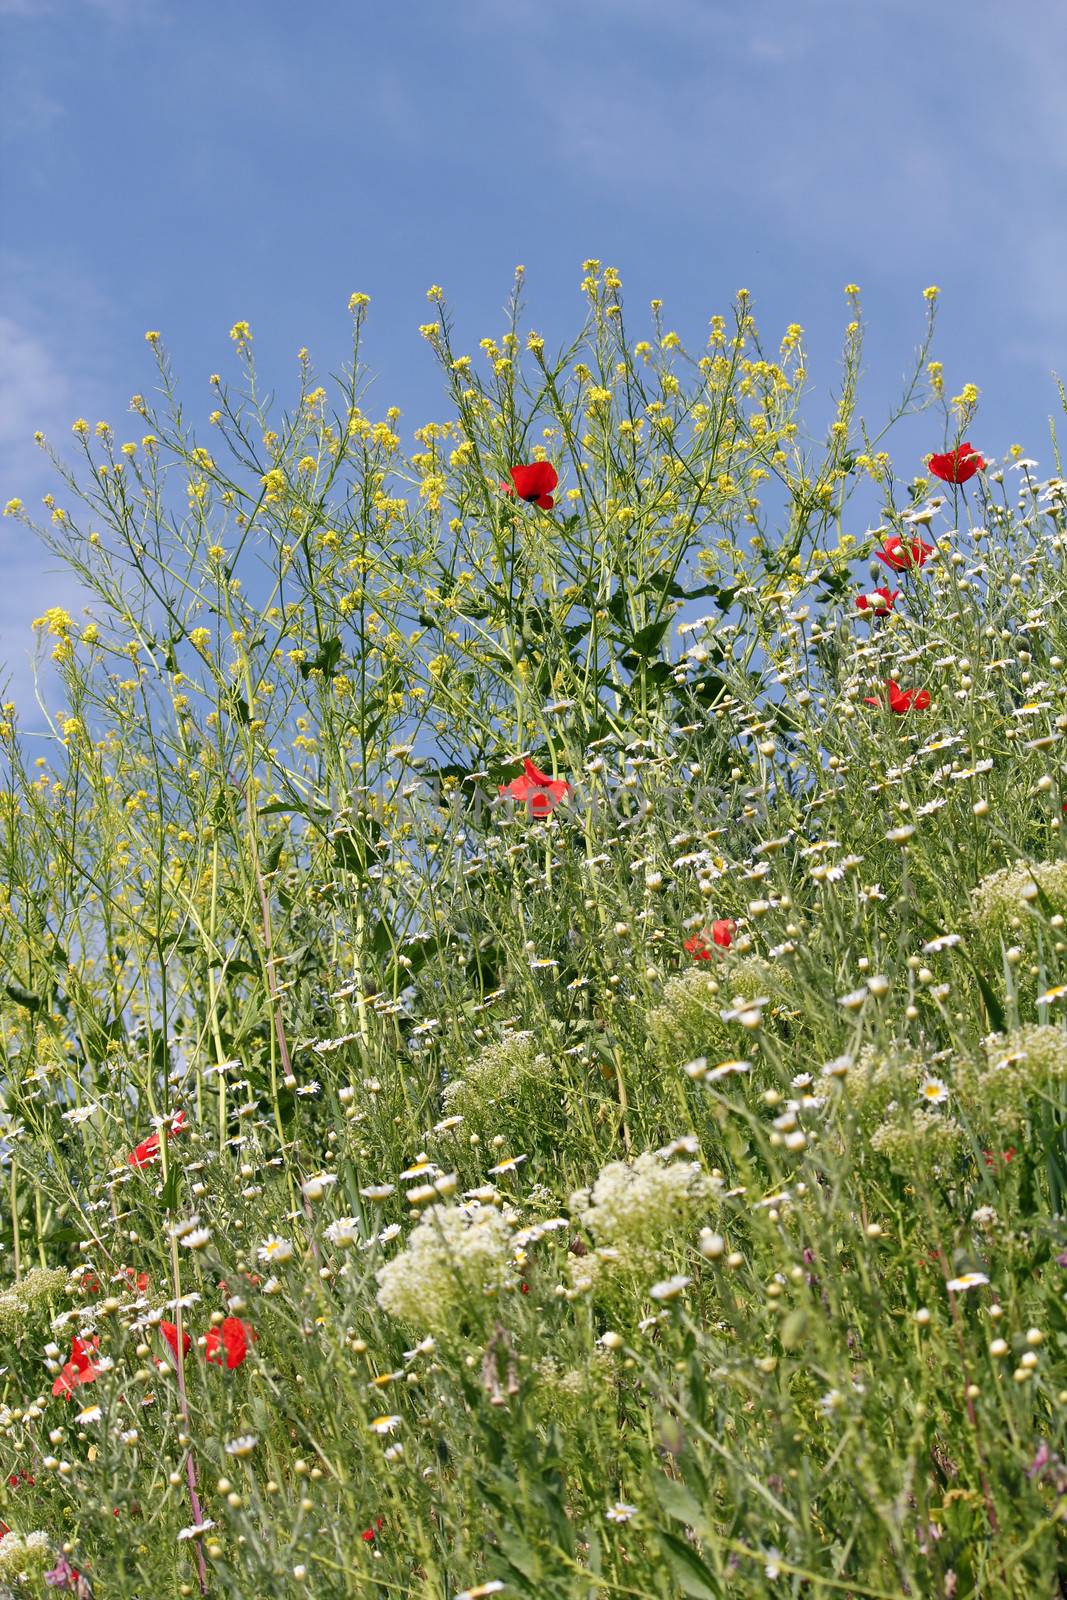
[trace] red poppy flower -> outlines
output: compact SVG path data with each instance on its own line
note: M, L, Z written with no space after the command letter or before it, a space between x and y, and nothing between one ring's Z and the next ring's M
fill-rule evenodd
M70 1396L76 1386L95 1381L100 1369L93 1364L92 1356L99 1348L99 1338L94 1335L85 1340L74 1334L71 1343L71 1354L53 1385L52 1392L55 1397L61 1394Z
M499 792L525 804L534 817L543 817L552 812L557 804L570 792L570 785L565 780L552 778L543 772L528 758L524 758L522 775L514 779L508 785L499 785Z
M168 1321L161 1321L159 1325L160 1332L170 1347L176 1364L178 1355L177 1340L177 1325ZM192 1339L188 1332L183 1328L182 1333L182 1351L183 1357L188 1354L192 1344Z
M935 547L926 543L919 537L904 541L899 534L892 534L877 553L877 559L895 572L904 572L923 565Z
M130 1266L121 1269L116 1277L123 1278L135 1289L140 1293L145 1292L149 1284L149 1276L146 1271L136 1272Z
M361 1539L366 1542L373 1542L377 1534L383 1526L384 1519L380 1517L375 1520L372 1527L368 1528L362 1532Z
M900 596L900 591L892 590L887 586L880 586L869 593L858 595L855 600L856 608L862 612L870 611L873 615L881 617L889 615L895 606L895 602Z
M954 451L930 455L929 469L934 476L948 483L959 484L967 481L986 466L984 458L965 441Z
M709 931L713 943L722 948L730 948L735 930L735 924L727 919L720 919L712 923ZM706 931L692 936L685 941L684 948L697 961L707 961L712 959L712 952L708 945Z
M242 1364L247 1356L250 1346L258 1337L249 1323L232 1316L224 1319L220 1325L210 1328L206 1337L206 1359L210 1363L232 1369Z
M1006 1151L1002 1152L1001 1158L1005 1164L1010 1163L1016 1153L1016 1147L1009 1147ZM983 1151L985 1163L989 1168L995 1165L995 1157L993 1151Z
M156 1131L134 1149L127 1157L128 1164L135 1167L142 1167L151 1163L160 1154L160 1131ZM185 1110L179 1110L173 1117L165 1132L168 1141L185 1128Z
M546 461L513 466L509 470L513 484L504 486L507 493L516 495L525 502L535 504L542 509L549 510L554 506L553 492L558 484L558 474L552 464Z
M903 715L912 709L924 710L931 704L931 697L927 690L901 690L895 681L888 680L886 684L888 691L888 701L890 712L899 715ZM882 703L878 697L866 697L865 703L878 708Z

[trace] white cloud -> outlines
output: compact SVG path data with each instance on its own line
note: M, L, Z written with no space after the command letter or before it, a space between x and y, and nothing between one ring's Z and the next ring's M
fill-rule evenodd
M0 15L31 20L42 20L80 9L87 9L101 14L119 24L157 19L163 14L161 0L0 0Z
M70 423L71 385L58 360L42 339L9 316L0 315L0 461L5 472L11 468L9 457L18 457L28 452L35 429L54 432L63 415Z
M60 491L53 467L32 437L37 428L63 447L69 439L70 424L80 411L95 415L91 399L100 392L100 382L67 372L59 338L45 338L19 303L16 315L0 315L0 504L18 495L32 514L46 515L39 503L45 490ZM57 557L13 519L0 519L0 558L3 564L3 584L0 590L0 689L17 704L24 727L32 729L44 726L36 699L31 661L34 645L31 621L50 605L62 605L76 614L88 599L75 577L62 567ZM50 674L46 673L51 705L59 704ZM21 283L27 282L24 270L18 275Z

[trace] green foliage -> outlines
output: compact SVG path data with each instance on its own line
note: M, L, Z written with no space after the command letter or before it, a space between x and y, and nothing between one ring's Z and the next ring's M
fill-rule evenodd
M862 326L853 303L839 398L819 448L801 406L807 363L796 327L768 357L744 296L692 355L659 319L640 341L627 333L617 275L592 263L582 333L556 356L520 329L520 295L477 361L457 352L442 300L424 331L443 366L451 413L402 453L395 412L369 416L358 295L352 365L326 390L302 354L296 404L281 413L262 394L246 324L233 328L241 383L214 381L209 449L194 434L157 335L158 395L134 400L140 442L77 424L78 468L53 455L67 492L40 533L93 597L86 619L51 608L37 623L56 709L48 738L24 735L14 706L0 720L3 1243L0 1580L36 1594L63 1551L98 1595L357 1596L765 1596L1050 1600L1064 1580L1067 1120L1064 800L1067 490L1012 456L931 501L911 462L899 473L856 409ZM876 548L920 531L933 548L885 620L852 604ZM930 404L930 449L963 438L976 397L919 396L933 318L895 420ZM561 477L551 511L505 493L511 467L545 455ZM899 716L886 704L887 681L931 696Z

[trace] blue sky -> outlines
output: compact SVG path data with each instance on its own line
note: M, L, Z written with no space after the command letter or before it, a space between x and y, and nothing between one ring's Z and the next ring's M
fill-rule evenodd
M1051 472L1046 418L1059 407L1052 371L1067 377L1067 12L1062 0L953 6L908 0L357 0L0 0L0 501L18 493L30 505L51 485L31 433L39 426L63 443L76 416L122 423L130 394L153 381L145 329L162 329L193 414L211 409L207 375L231 358L227 330L238 317L253 323L259 364L283 388L302 344L327 371L346 353L348 295L357 288L373 296L368 355L378 377L375 405L400 404L409 428L446 413L431 354L417 335L430 282L445 285L463 343L498 330L515 263L526 264L529 320L552 338L578 327L580 262L591 254L622 271L632 329L652 294L664 298L668 323L694 342L744 284L767 331L802 322L820 389L834 386L847 281L860 283L868 328L866 410L874 420L895 393L921 331L925 285L942 286L939 345L950 393L972 380L984 391L974 443L996 454L1018 440ZM47 605L75 601L75 586L9 521L1 523L0 653L18 701L29 701L29 621Z

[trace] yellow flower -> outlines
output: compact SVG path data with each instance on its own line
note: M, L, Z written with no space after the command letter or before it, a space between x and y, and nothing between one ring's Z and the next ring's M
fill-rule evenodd
M84 419L78 419L72 425L72 433L83 437L89 433L89 423Z
M13 516L19 514L23 508L23 503L19 497L12 497L6 504L3 511L3 516Z
M364 293L356 292L351 295L348 304L349 311L354 311L365 307L370 304L370 296Z
M441 302L444 297L444 292L442 287L435 284L430 287L427 292L427 299L432 302Z
M284 472L278 468L273 468L261 478L265 493L265 498L268 504L278 503L284 498L287 486Z
M145 333L145 338L148 343L155 344L160 340L161 336L160 332L156 330L150 330Z
M940 293L939 286L932 285L923 290L923 295L924 299L930 302L936 300Z
M68 637L74 626L73 619L67 611L60 607L51 607L31 624L34 631L38 631L44 628L51 637L64 638Z
M230 330L230 337L236 343L240 344L251 341L252 335L248 321L241 320L235 323Z
M297 471L301 473L315 471L317 464L316 458L310 455L305 455L297 464Z
M860 286L854 283L850 283L845 286L845 291L846 295L853 296L858 295L861 291Z

